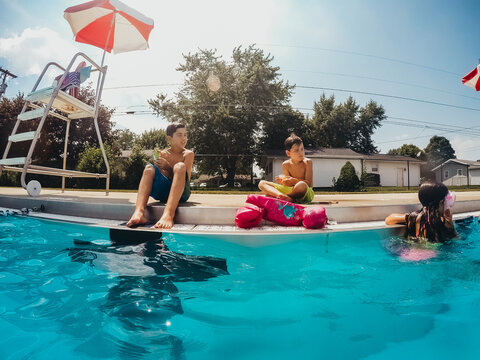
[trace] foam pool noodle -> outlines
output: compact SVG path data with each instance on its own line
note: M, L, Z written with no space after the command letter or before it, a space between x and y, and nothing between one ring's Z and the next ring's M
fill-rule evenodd
M303 226L308 229L316 229L323 228L326 224L328 220L324 206L312 206L310 207L306 207L303 212Z
M290 226L297 226L301 225L303 217L303 212L305 207L282 200L261 195L248 195L246 202L250 204L253 204L264 209L263 218L281 225Z
M259 225L263 217L264 209L252 204L248 204L238 209L236 213L235 220L236 225L240 228L250 228L255 227Z

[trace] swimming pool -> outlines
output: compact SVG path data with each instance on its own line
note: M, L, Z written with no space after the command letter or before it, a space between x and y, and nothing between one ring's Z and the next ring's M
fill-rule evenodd
M294 357L308 359L478 359L480 352L476 346L480 333L480 234L478 224L469 224L461 229L462 239L439 248L435 259L411 263L398 256L401 239L377 230L309 236L289 236L259 247L245 246L218 237L169 234L163 237L164 244L152 241L131 245L112 245L106 229L47 221L18 216L7 216L0 220L0 359L290 359Z

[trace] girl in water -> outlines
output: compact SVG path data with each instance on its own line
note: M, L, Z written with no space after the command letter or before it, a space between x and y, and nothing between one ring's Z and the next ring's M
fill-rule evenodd
M450 209L453 205L455 195L447 190L449 189L443 183L425 182L420 187L418 193L418 197L422 205L422 209L410 213L402 214L391 214L385 220L386 225L401 224L406 224L408 237L417 239L422 238L430 242L439 243L443 243L457 235L454 226Z

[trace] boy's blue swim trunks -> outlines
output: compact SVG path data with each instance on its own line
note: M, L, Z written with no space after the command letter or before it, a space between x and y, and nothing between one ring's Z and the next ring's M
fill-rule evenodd
M155 165L151 165L155 168L155 176L153 182L151 191L150 196L157 200L161 202L167 202L171 187L172 181L163 175L159 169ZM180 199L180 202L186 202L191 194L190 184L189 183L188 175L186 172L185 183L185 188Z

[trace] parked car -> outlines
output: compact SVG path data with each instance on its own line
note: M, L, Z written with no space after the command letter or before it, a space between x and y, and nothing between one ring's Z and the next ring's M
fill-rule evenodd
M241 187L241 184L238 182L234 182L234 187L239 188ZM228 183L220 185L219 184L219 188L224 188L228 187Z

